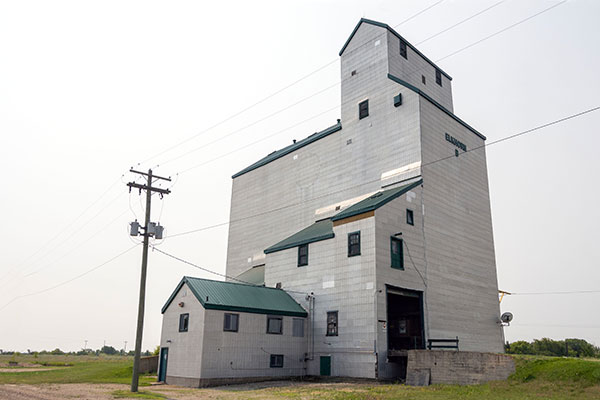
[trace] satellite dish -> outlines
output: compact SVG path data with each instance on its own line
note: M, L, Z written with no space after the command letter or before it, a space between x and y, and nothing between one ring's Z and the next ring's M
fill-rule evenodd
M507 324L511 322L513 318L513 314L509 312L506 312L502 314L500 319L501 319L502 322Z

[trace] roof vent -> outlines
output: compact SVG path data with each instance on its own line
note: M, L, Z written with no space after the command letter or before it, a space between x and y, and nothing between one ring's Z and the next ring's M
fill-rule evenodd
M282 283L281 282L277 282L276 284L276 288L279 289L283 288L282 287Z
M375 194L370 197L372 199L382 196L383 192L379 192Z
M296 139L293 139L293 143L295 144L296 143Z

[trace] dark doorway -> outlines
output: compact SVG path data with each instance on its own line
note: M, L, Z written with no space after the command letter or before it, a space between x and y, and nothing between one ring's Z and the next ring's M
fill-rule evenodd
M168 348L161 348L160 355L160 361L159 359L160 364L159 368L158 381L161 382L166 382L167 360L168 362Z
M412 349L425 349L425 343L423 321L422 292L397 288L388 286L386 291L387 299L387 312L388 356L402 355L406 355L405 351Z
M330 376L331 374L331 356L321 356L320 359L320 375L323 376Z

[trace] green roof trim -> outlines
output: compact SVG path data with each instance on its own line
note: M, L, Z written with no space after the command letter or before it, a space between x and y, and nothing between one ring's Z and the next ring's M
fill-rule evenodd
M263 251L267 254L291 248L310 243L329 239L334 237L333 226L332 220L328 218L324 220L318 221L312 225L294 234Z
M342 129L342 125L339 119L338 123L322 131L313 134L282 149L275 151L258 161L233 175L232 178L235 178L269 163L303 147L325 137Z
M417 181L400 187L378 192L367 198L351 206L332 217L332 221L336 221L375 210L395 199L412 189L422 184L424 180L420 179Z
M432 98L421 90L399 78L396 77L388 73L388 78L393 81L403 86L404 86L422 96L448 115L456 121L484 140L488 139L482 134L465 122Z
M196 278L184 276L160 312L164 313L182 286L186 284L205 309L245 312L249 313L304 317L309 314L287 293L281 289L252 285Z
M340 51L338 56L341 56L357 31L362 23L366 23L380 27L388 30L395 36L404 42L416 53L450 80L453 78L444 71L432 61L423 54L415 47L411 44L391 27L387 24L365 18L361 18L361 19L358 23L349 37Z

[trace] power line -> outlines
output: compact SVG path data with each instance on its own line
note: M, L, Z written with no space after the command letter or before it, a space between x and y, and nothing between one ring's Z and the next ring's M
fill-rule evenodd
M379 181L380 179L369 180L360 184L342 189L338 191L331 192L295 203L286 205L245 217L195 229L171 235L168 237L172 238L202 231L226 225L234 222L238 222L272 213L284 209L302 204L306 202L329 196ZM496 144L543 129L544 128L564 122L599 110L600 106L597 106L544 124L495 140L473 148L468 149L461 154L465 154ZM423 168L450 159L456 159L456 156L454 154L422 164L420 167L416 167L405 172L409 172Z
M465 50L487 40L496 36L525 22L534 18L548 11L565 3L567 1L565 0L562 1L547 8L515 23L483 38L468 45L439 59L435 61L438 62L448 58Z
M264 287L264 285L257 284L241 280L241 279L217 272L213 270L203 267L174 255L166 252L160 249L154 245L150 245L154 250L164 255L183 263L206 272L232 280L248 285L260 287ZM305 294L305 292L298 291L292 290L284 289L285 291L290 292Z
M166 161L165 163L173 161L225 138L231 135L256 124L278 113L288 109L333 87L341 82L337 83L282 109L263 118L258 120L251 124L230 133L214 141L187 152L184 154ZM336 58L329 63L308 74L296 81L254 104L242 110L229 118L232 118L267 100L269 98L283 91L337 61L340 58ZM502 3L502 1L467 18L452 26L441 31L419 43L421 43L441 34L446 32ZM52 239L47 244L59 236L75 222L104 196L117 182L115 182L93 203L80 214L72 223L68 225ZM441 0L425 8L393 27L397 27L413 19L432 8L444 2ZM198 134L181 142L152 157L153 158L170 150L198 136ZM197 167L213 161L221 157L218 157L187 169L182 172L186 172ZM302 123L326 113L322 112L311 118L303 120ZM359 46L360 48L373 40L369 40ZM14 270L19 266L16 266L8 272L2 278ZM226 156L242 149L239 149L223 155ZM30 258L40 251L45 245L29 257ZM224 121L207 129L209 130L224 122ZM288 129L300 125L299 123L287 128ZM285 130L281 130L270 136L283 132ZM265 140L266 139L262 139L251 144ZM98 215L97 213L92 219ZM67 240L73 236L72 234Z
M470 48L480 44L496 36L509 30L546 12L565 3L567 0L563 0L563 1L553 5L521 20L497 31L485 37L474 42L440 58L435 60L434 63L438 63L444 60L462 52ZM422 67L419 67L405 74L407 78L409 78L425 69L426 65Z
M2 310L12 303L18 299L32 296L44 293L50 291L74 281L81 278L86 275L106 265L127 253L139 245L134 245L106 261L88 270L81 274L60 283L42 290L22 295L18 295L11 300L0 308Z
M277 95L301 82L331 65L337 62L340 58L335 58L329 62L280 89L279 89L256 102L203 130L169 147L138 163L138 165L145 163L170 151L194 139L219 126L230 120L263 103L269 99ZM416 13L410 17L393 26L395 28L413 19L434 7L442 3L445 0L440 0ZM357 47L357 48L366 45L372 41L372 39ZM385 32L378 36L383 37Z
M45 248L52 242L59 237L68 229L76 223L81 217L101 200L118 182L118 179L111 183L108 187L103 193L99 196L88 206L76 217L62 229L56 234L36 250L12 268L8 270L5 274L0 277L0 281L4 280L4 278L12 272L26 263L33 258L34 258Z
M544 292L512 292L507 294L512 295L523 296L538 295L560 295L583 294L595 294L600 293L600 290L577 290L575 291L566 291Z
M166 252L153 245L150 245L154 251L156 251L164 255L183 263L193 267L212 274L222 277L240 282L246 284L254 286L263 286L241 280L212 270L198 265Z
M89 222L94 220L101 214L111 205L123 195L123 193L119 193L119 194L102 207L99 211L90 218L87 219L85 224L82 225L59 242L49 249L48 249L37 257L46 257L50 254L54 252L66 243L72 238L79 232L86 227ZM22 270L22 274L28 271L40 260L34 262L30 265ZM3 285L9 282L18 277L14 275L3 282L2 285ZM75 248L70 250L69 252L74 250L80 246L76 246Z
M457 54L483 42L497 35L517 26L558 6L565 2L563 1L519 21L488 36L458 50L435 61L436 63ZM435 36L448 31L502 3L502 1L485 9L434 35ZM203 162L180 172L182 173L206 164L222 157L217 157L211 160ZM411 76L423 70L426 67L417 67L417 68L406 75ZM280 133L282 133L300 124L300 122L269 136L270 137ZM324 114L326 112L322 112L301 122L305 122ZM302 100L303 101L316 95L323 91L320 91ZM351 103L354 100L349 100L346 102L341 104L341 106ZM187 154L207 146L208 144L186 153ZM250 145L263 141L265 139L260 139L257 141L250 143ZM225 156L241 150L241 147L240 149L227 153L223 157ZM372 42L373 38L363 44L363 45ZM217 139L209 144L219 141L221 139ZM236 131L238 132L246 128L246 127ZM323 90L327 90L333 86L331 86ZM269 117L277 114L277 112L269 116ZM225 136L229 136L236 132L234 132ZM334 108L326 111L327 112L336 108L335 106ZM174 158L177 159L182 157L182 156ZM423 42L429 40L429 38L423 41ZM284 108L287 109L292 106ZM168 162L175 160L173 159Z
M497 3L493 4L493 5L482 10L460 21L441 31L435 34L430 36L425 39L415 44L419 45L424 43L450 30L455 28L472 19L505 2L505 0L502 0Z
M338 86L341 82L341 81L336 82L336 83L318 91L294 103L284 107L264 117L254 121L251 123L226 134L221 136L216 139L212 141L190 150L180 155L167 160L163 162L159 163L159 165L164 166L166 164L174 161L184 157L201 149L223 140L228 137L247 129L259 123L271 118L276 115L308 100L333 88Z

